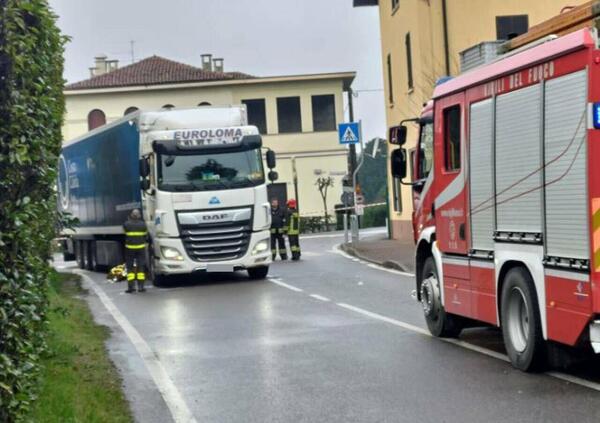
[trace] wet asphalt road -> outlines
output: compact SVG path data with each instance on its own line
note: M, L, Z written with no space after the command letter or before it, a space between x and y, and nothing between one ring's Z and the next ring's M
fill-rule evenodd
M244 274L174 279L168 288L151 288L145 294L125 295L123 284L107 284L103 274L86 272L151 350L150 358L160 365L175 388L178 397L198 422L596 422L600 421L600 392L547 374L535 375L523 374L502 360L463 347L481 346L503 353L499 333L491 329L472 329L460 337L465 346L444 342L423 334L425 327L420 307L409 295L414 286L412 277L374 267L343 255L334 247L342 241L340 235L302 239L303 258L301 262L275 262L267 281L248 281ZM108 350L120 371L137 420L145 422L164 422L182 415L170 412L167 403L174 397L161 395L130 338L95 294L89 300L97 319L114 330Z

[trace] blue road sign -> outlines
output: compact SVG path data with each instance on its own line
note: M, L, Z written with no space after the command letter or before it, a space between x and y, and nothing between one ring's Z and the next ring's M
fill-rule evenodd
M339 143L342 144L356 144L360 143L360 122L353 122L349 123L341 123L338 125Z

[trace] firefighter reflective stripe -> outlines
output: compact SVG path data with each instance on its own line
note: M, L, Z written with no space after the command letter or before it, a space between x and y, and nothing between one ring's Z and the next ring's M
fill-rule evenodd
M298 246L291 246L290 248L292 252L300 252L300 247Z
M279 233L284 234L285 232L285 228L271 228L270 231L272 234L276 234Z
M144 279L145 281L145 273L141 272L138 272L137 275L137 280L143 281Z
M595 271L600 271L600 198L592 198L592 214L593 212L592 221L593 246L594 256L594 267Z
M144 244L137 244L133 245L131 244L127 244L124 246L128 249L142 249L146 247L146 246L145 242Z
M135 273L131 272L127 274L127 280L130 281L136 280L135 279Z
M299 216L298 212L294 212L290 214L289 221L289 225L287 233L290 235L298 235L300 231L299 230Z
M137 232L125 232L125 235L128 236L147 236L147 232L145 231L139 231Z

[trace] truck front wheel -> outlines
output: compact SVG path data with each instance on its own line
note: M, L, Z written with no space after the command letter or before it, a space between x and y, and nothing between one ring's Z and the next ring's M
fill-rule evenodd
M441 288L435 264L433 257L430 257L425 260L423 267L420 294L425 317L428 328L431 334L437 337L457 337L463 328L459 317L446 313L442 304L441 297Z
M269 270L269 266L261 266L257 267L249 268L247 270L250 280L258 280L265 279L267 275Z
M546 360L546 345L543 338L537 297L533 281L528 271L521 267L516 267L508 271L504 280L501 298L501 321L503 336L507 353L513 366L523 371L530 372L543 370Z

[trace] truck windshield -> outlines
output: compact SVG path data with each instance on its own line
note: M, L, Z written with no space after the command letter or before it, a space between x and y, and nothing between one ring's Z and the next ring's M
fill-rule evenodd
M264 174L260 149L246 151L228 152L193 155L158 155L158 189L166 191L203 191L250 187L264 183Z

